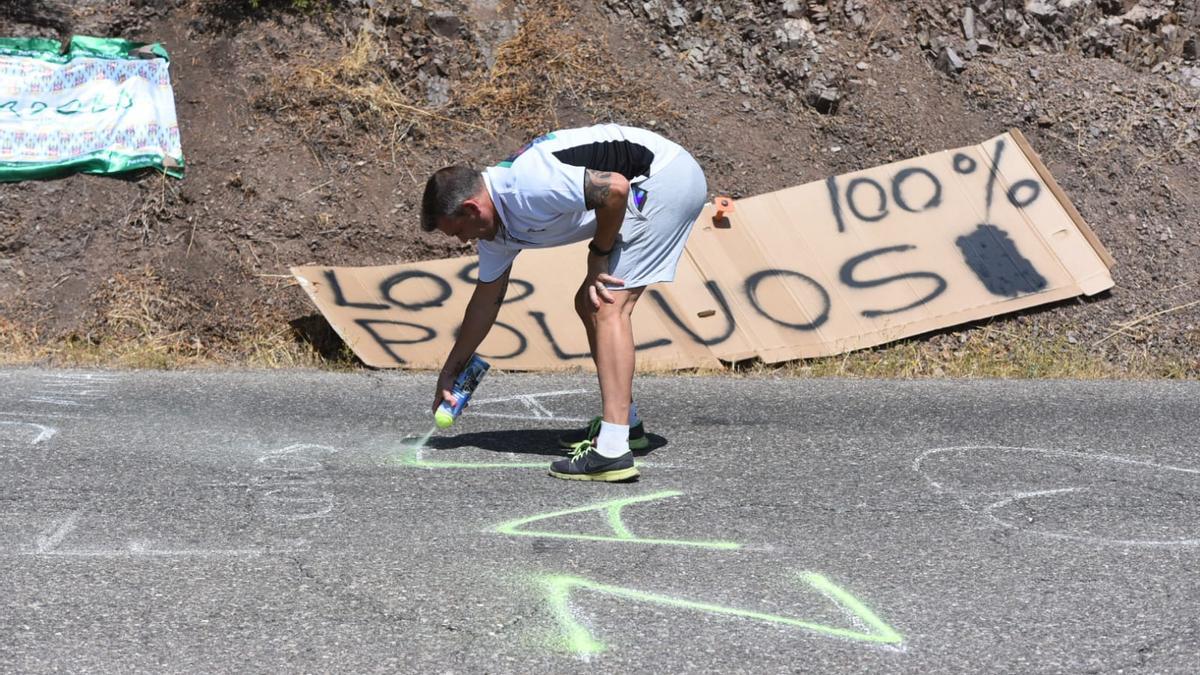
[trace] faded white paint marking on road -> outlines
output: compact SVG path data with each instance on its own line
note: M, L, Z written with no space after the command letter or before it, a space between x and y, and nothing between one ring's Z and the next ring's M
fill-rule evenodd
M1153 547L1167 547L1200 546L1200 538L1161 539L1157 538L1134 539L1077 534L1071 532L1022 527L997 515L995 511L1019 501L1052 498L1057 495L1089 492L1093 489L1085 486L1076 486L1030 491L1008 490L978 492L949 488L929 476L922 464L931 456L944 453L988 453L992 454L1009 452L1070 458L1074 460L1118 464L1149 469L1159 472L1171 472L1200 477L1200 469L1175 466L1149 461L1107 454L1014 446L972 446L935 448L924 451L914 459L912 467L936 492L951 495L966 511L984 516L996 525L1026 534L1096 544ZM979 509L971 506L970 499L1002 497ZM1070 529L1069 523L1062 529Z
M23 426L32 427L39 432L30 443L34 445L50 439L57 433L57 429L43 425L30 422L23 422L4 420L0 420L0 425L9 426Z
M118 380L119 376L113 375L89 373L50 373L47 377L60 380L75 380L105 382L112 382Z
M475 417L498 418L524 420L540 420L579 423L591 421L587 418L549 416L529 415L497 413L476 412L472 412L470 416Z
M34 396L29 398L20 399L21 402L44 403L54 405L91 407L91 404L86 404L67 399Z
M58 524L55 530L47 536L38 537L36 541L37 548L36 552L40 554L51 553L75 527L80 513L77 511L67 516L62 522Z
M86 419L86 417L80 416L65 415L58 413L20 412L10 411L0 411L0 415L24 417L45 417L57 419Z
M290 542L284 547L232 549L168 549L152 548L149 541L141 540L131 541L125 549L56 550L38 551L37 554L60 557L87 558L157 557L257 557L267 555L295 553L309 550L308 540L299 539Z
M521 394L510 396L473 401L472 404L484 404L505 402L516 401L531 397L540 398L584 393L588 393L591 390L583 389L565 390L528 394Z

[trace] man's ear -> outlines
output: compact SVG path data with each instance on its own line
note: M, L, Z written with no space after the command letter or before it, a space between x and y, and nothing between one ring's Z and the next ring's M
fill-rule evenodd
M480 217L482 210L478 198L471 198L463 202L459 210L460 215L472 218L476 218Z

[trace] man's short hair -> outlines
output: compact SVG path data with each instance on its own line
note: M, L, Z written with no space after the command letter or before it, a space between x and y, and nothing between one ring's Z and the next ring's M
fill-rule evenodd
M473 197L484 186L480 172L472 167L461 165L455 165L442 168L434 173L428 180L423 194L420 225L422 230L430 232L436 229L438 222L441 218L457 215L465 201Z

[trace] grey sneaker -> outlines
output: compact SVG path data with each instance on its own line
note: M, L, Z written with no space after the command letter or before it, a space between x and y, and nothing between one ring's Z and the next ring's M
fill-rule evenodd
M561 448L571 449L580 443L586 440L594 439L598 436L602 420L602 416L595 416L585 428L564 434L558 438L558 443ZM639 423L630 427L628 443L631 450L639 450L646 449L649 445L649 440L645 432L643 423L639 419Z
M594 441L589 439L576 444L569 458L555 461L551 465L549 473L553 477L570 480L582 480L612 482L631 480L639 476L632 454L628 452L617 458L607 458L595 451Z

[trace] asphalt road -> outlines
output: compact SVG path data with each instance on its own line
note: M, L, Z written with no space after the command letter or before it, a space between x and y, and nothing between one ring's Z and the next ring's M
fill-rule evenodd
M0 672L709 672L920 673L1198 672L1200 666L1200 383L901 382L674 377L638 380L639 405L655 443L643 457L641 481L617 485L559 481L546 475L556 435L599 409L592 376L488 375L468 412L453 429L430 435L433 377L395 374L111 372L0 370Z

